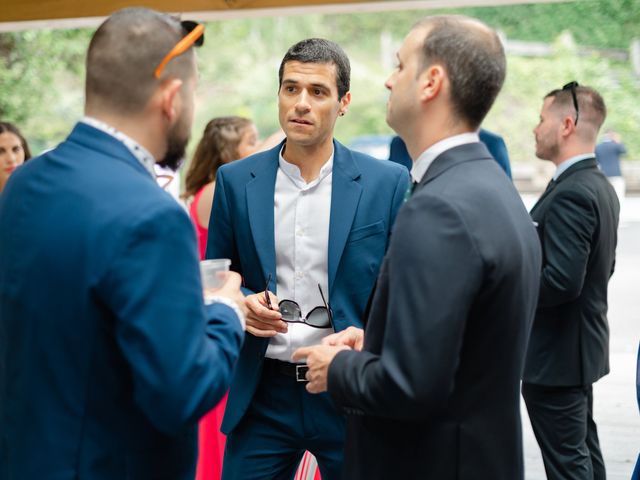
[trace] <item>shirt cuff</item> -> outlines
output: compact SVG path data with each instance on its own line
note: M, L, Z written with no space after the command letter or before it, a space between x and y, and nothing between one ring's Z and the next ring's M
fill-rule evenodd
M235 312L242 327L243 331L246 330L246 321L243 313L236 303L236 302L228 298L220 296L213 295L205 297L205 301L206 304L220 303L232 308L234 312Z

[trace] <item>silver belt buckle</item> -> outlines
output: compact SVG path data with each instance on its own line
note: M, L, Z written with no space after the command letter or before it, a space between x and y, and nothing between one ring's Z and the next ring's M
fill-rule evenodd
M306 374L309 368L308 365L304 364L298 364L300 365L296 365L296 382L309 382L306 378Z

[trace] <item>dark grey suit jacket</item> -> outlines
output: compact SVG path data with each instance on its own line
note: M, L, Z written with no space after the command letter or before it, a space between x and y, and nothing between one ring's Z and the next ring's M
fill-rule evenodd
M556 183L546 191L531 211L531 216L536 223L543 251L543 262L539 302L529 344L523 380L528 383L553 386L574 386L591 384L609 372L609 330L607 318L607 285L614 268L619 214L619 203L615 192L598 167L595 158L578 162L561 174Z
M513 185L500 169L483 144L475 143L449 149L434 160L412 197L399 211L368 316L363 352L341 351L329 367L329 391L337 405L350 414L346 452L346 478L351 480L405 478L517 480L523 478L519 389L526 344L536 305L541 261L540 247L533 224Z

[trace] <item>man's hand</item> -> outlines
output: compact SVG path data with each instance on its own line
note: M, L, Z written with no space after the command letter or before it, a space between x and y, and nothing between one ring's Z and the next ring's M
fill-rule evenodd
M279 333L286 333L288 329L287 323L281 320L282 316L278 310L278 298L270 292L268 292L272 307L272 309L269 309L265 298L265 292L255 294L245 297L245 305L248 311L246 318L247 327L246 328L247 332L258 337L272 337Z
M344 345L339 346L320 345L298 348L292 356L293 361L305 360L309 368L305 377L309 382L305 388L311 393L320 393L327 390L327 383L328 369L331 362L337 353L343 350L351 349Z
M346 329L337 333L328 336L323 338L322 343L323 345L336 346L346 346L357 351L361 351L363 346L364 338L364 332L362 329L351 326Z
M247 310L245 306L245 297L240 288L242 278L238 273L229 271L219 274L225 278L224 284L219 288L209 291L205 291L205 296L217 296L226 298L235 302L240 310L241 310L246 317L247 313Z

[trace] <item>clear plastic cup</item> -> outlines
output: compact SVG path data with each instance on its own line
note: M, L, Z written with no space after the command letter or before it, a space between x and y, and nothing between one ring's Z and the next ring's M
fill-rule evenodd
M231 263L230 259L208 259L200 262L200 268L203 287L204 290L209 292L219 288L224 284L224 272L230 271L229 270Z

